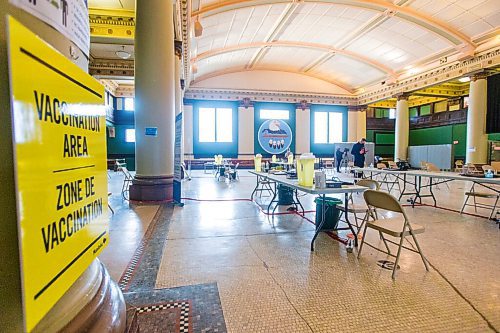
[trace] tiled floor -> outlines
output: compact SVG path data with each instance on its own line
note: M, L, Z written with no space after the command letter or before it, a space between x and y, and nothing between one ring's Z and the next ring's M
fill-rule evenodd
M377 265L378 260L390 260L383 254L365 246L360 259L356 259L357 251L348 254L345 245L321 233L316 242L316 252L311 252L309 248L315 226L295 214L267 217L257 204L246 200L226 201L236 199L248 199L255 183L254 177L244 171L240 172L240 181L229 184L216 181L213 176L194 171L192 180L183 183L184 197L211 201L185 200L185 207L165 208L137 206L130 209L116 194L111 197L111 203L118 211L111 219L111 244L101 258L114 278L122 276L127 265L115 263L115 256L125 263L132 259L133 250L121 251L118 243L125 242L127 250L138 246L149 225L152 234L144 251L152 265L136 264L141 278L130 283L128 292L156 294L151 299L164 302L173 301L173 296L162 298L158 295L191 287L181 298L185 300L198 299L193 307L203 319L191 327L194 332L210 331L251 332L499 332L500 325L500 231L494 223L483 219L431 207L405 208L411 220L425 226L426 232L418 237L420 244L432 267L427 273L419 256L407 251L403 252L396 280L391 279L391 271ZM436 191L439 205L458 210L463 202L463 193L470 185L452 181L449 190L444 184ZM202 289L212 285L218 296L204 301ZM313 209L313 196L300 197L307 209ZM109 185L120 189L120 177L114 174ZM380 242L376 233L369 231L366 237L376 244ZM158 223L160 231L151 229ZM205 312L215 312L215 316L208 316ZM308 214L309 219L314 220L314 214ZM270 199L263 196L262 203ZM150 291L154 285L158 290ZM125 297L131 301L131 294Z

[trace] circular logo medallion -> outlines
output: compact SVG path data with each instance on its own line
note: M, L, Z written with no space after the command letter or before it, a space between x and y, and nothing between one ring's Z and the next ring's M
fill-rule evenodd
M266 153L275 154L279 154L283 153L290 147L292 140L292 132L290 127L287 123L282 120L266 120L260 127L258 133L258 140L260 145Z

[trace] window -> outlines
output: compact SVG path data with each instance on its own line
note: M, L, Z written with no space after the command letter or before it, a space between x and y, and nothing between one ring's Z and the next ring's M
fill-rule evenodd
M260 119L271 119L288 120L289 118L289 111L287 110L277 110L261 109L260 112Z
M319 144L331 144L343 141L343 114L339 112L314 112L314 143Z
M396 109L392 108L390 109L389 110L389 119L395 119L396 117Z
M232 118L233 114L233 110L230 108L199 108L199 142L232 142L233 122Z
M124 98L124 110L129 111L134 111L135 108L134 104L134 100L135 99L127 97L129 98Z
M135 143L135 129L126 129L125 132L125 142L128 142Z

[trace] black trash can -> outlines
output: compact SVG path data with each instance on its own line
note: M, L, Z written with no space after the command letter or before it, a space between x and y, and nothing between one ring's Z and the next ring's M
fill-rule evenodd
M344 203L340 199L328 197L325 197L325 207L326 211L325 218L325 222L321 230L332 230L336 229L338 224L340 215L340 211L337 207L337 205L341 205ZM322 197L315 198L316 208L316 217L315 219L316 229L318 228L322 218Z
M294 190L291 188L281 184L278 184L277 188L278 194L278 205L292 205L294 204L293 193Z

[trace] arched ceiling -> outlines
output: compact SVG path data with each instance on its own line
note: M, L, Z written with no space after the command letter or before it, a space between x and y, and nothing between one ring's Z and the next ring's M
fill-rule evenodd
M360 94L384 82L394 83L474 55L478 52L496 49L500 44L500 0L261 0L178 0L175 5L184 6L189 2L189 18L183 15L182 23L190 21L191 35L183 44L187 51L184 53L185 75L190 77L190 87L206 87L212 84L215 90L223 80L237 80L241 83L262 76L262 90L280 90L279 83L291 78L302 78L304 91L313 93L315 88L305 82L323 81L317 85L325 87L336 85L344 91ZM101 73L133 73L133 22L122 30L118 25L110 28L117 31L117 36L107 36L105 27L102 37L98 32L94 32L91 45L91 55L96 68ZM89 0L89 6L100 15L100 20L109 13L133 20L135 0ZM116 51L122 48L131 53L131 58L127 62L116 58ZM193 28L197 20L201 23L203 30L201 37L195 37ZM183 24L183 32L189 31ZM99 22L95 28L100 30Z
M291 1L279 0L193 0L191 8L192 23L199 20L204 29L200 37L192 37L190 45L193 84L222 74L265 69L278 72L293 72L318 78L336 84L349 91L388 79L393 79L411 68L415 71L419 67L447 57L459 58L472 55L478 45L498 35L500 28L500 8L498 0L338 0Z

